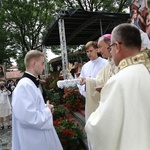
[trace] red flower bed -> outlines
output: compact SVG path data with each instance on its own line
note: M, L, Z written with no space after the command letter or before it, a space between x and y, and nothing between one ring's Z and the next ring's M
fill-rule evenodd
M84 109L85 103L85 98L80 94L78 89L74 88L70 88L68 89L64 89L63 101L65 106L66 108L67 106L67 109L74 111L81 111L79 110Z
M68 116L70 117L59 118L55 120L54 121L54 125L57 133L63 146L64 150L75 150L79 148L80 146L80 139L82 138L83 134L83 133L79 127L78 124L76 124L72 117Z

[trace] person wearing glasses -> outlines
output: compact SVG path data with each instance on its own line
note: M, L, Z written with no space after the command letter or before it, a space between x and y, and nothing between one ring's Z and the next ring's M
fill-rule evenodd
M100 104L96 110L90 116L86 123L85 128L87 134L89 138L92 149L93 150L150 150L150 144L148 139L150 138L150 116L149 118L150 110L150 101L149 97L150 87L150 62L149 53L144 51L140 52L141 46L141 42L140 31L134 26L128 23L124 23L115 27L112 32L111 43L109 48L113 59L116 66L118 66L118 73L117 73L109 79L102 89L101 94L101 99Z

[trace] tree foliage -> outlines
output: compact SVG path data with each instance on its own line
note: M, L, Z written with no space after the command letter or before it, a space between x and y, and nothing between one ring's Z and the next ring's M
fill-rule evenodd
M33 1L25 0L3 0L1 4L0 10L1 12L1 22L3 22L3 25L2 25L7 33L7 37L6 38L8 42L7 45L9 45L9 49L18 53L18 57L21 53L21 56L24 56L26 52L32 49L34 49L40 45L42 41L42 37L44 32L46 28L50 23L53 18L53 14L55 13L55 6L52 0L48 0L44 1L40 0L31 0Z
M26 52L38 46L41 42L41 38L45 28L50 22L52 18L52 14L54 13L54 5L51 1L51 0L42 1L40 0L34 0L30 1L26 0L5 0L2 5L1 10L2 11L4 15L3 16L5 19L5 28L10 32L10 36L12 43L11 45L14 44L18 47L21 52Z
M75 9L78 8L82 9L86 11L93 11L91 12L97 11L112 12L122 12L123 10L124 9L128 7L129 0L65 0L64 3L64 8L71 8Z
M5 21L1 19L0 22L0 64L3 64L5 61L5 64L10 64L10 57L13 57L15 55L14 51L11 50L8 45L9 45L9 32L8 34L7 29L6 31L3 25L5 23L2 21Z
M21 63L20 62L23 58L26 52L32 49L34 49L38 47L42 42L43 34L45 33L46 29L51 23L53 19L56 15L62 9L75 9L79 8L88 11L94 11L117 12L122 12L123 9L128 7L127 5L129 0L1 0L0 13L1 11L0 24L1 27L0 32L0 39L1 41L0 46L2 59L0 61L1 62L8 60L9 57L13 56L18 58L18 61L20 65ZM54 51L56 50L54 47ZM57 52L60 53L60 51Z

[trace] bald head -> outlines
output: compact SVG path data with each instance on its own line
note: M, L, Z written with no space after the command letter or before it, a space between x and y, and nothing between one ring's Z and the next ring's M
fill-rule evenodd
M101 53L102 57L105 58L110 58L111 56L111 55L107 48L109 47L111 40L111 34L106 34L102 36L98 39L98 52Z
M141 48L141 38L139 28L138 30L135 26L128 23L124 23L119 25L114 28L111 35L112 35L111 40L111 51L112 57L114 61L116 66L118 66L121 60L131 56L133 56L139 53Z
M126 47L130 49L135 48L139 50L140 52L141 46L141 38L139 28L138 30L135 26L128 23L124 23L119 25L113 29L112 34L111 42L114 43L116 41L120 42Z

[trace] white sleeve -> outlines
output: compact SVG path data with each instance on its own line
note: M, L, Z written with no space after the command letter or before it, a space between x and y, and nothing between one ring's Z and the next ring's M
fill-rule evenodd
M101 99L99 107L97 108L95 112L92 113L87 121L85 128L93 149L98 150L98 148L101 149L110 149L114 150L117 149L117 145L115 145L119 139L120 130L121 130L123 111L123 104L121 100L122 98L121 90L119 86L119 84L111 83L107 85L109 86L103 87L106 88L102 90L101 95L102 96ZM109 96L108 94L109 92Z

